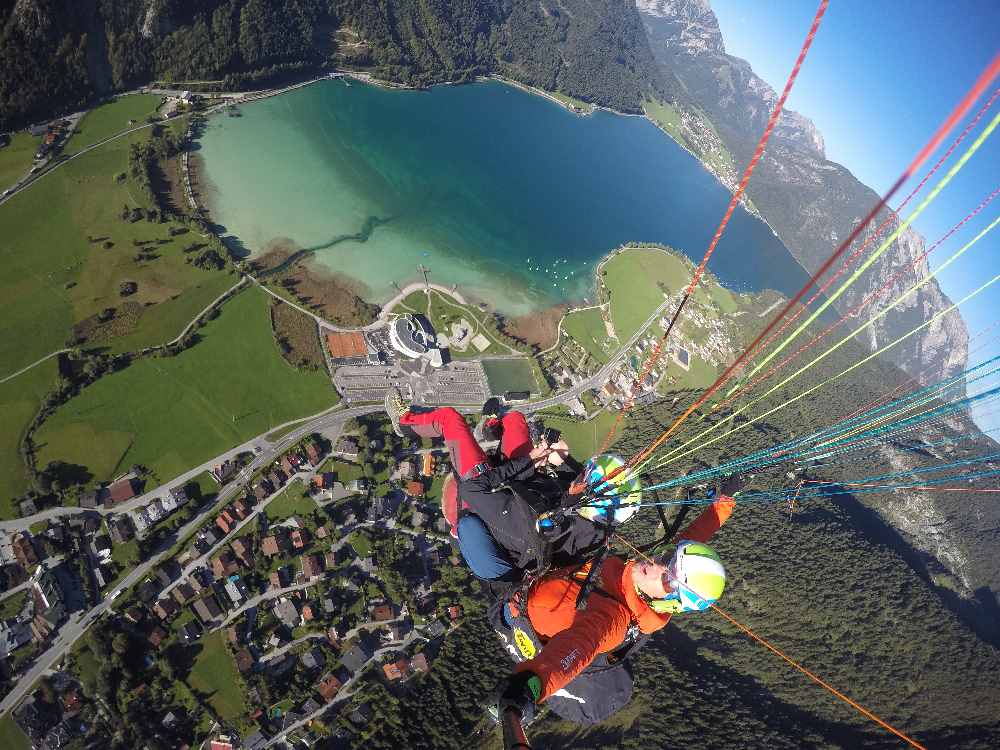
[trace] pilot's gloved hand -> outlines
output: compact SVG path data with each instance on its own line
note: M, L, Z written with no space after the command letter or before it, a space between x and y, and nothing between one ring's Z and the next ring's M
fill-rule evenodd
M536 702L541 693L542 686L539 678L530 671L523 671L514 674L502 680L497 687L497 705L501 718L506 710L512 709L518 712L521 717L522 724L527 724L534 718L536 709Z
M722 478L718 484L718 494L729 497L733 497L742 491L745 484L745 480L743 474L732 474Z

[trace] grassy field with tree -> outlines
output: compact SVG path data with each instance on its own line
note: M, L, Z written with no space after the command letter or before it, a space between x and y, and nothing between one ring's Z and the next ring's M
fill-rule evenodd
M659 284L664 284L667 290L672 293L683 287L690 279L691 273L687 265L678 257L655 248L626 250L617 254L604 265L604 282L610 294L611 318L616 333L620 340L625 341L635 333L655 308L664 302L664 293Z
M149 115L155 114L162 97L158 95L148 94L135 94L120 97L111 102L100 106L88 112L82 119L64 149L64 153L71 155L124 131L143 123ZM129 120L134 120L135 124L130 127Z
M643 104L643 109L646 117L667 132L674 140L683 145L685 141L682 133L680 112L670 104L648 98Z
M52 358L0 385L0 411L3 415L3 426L0 432L0 518L11 518L17 515L11 499L24 493L29 487L29 479L19 451L19 446L26 430L39 410L46 395L56 384L58 376L57 358Z
M595 308L570 313L563 319L562 330L576 341L597 361L603 363L608 360L610 355L617 349L618 343L607 336L605 324L600 310Z
M278 424L322 411L338 401L328 379L320 373L297 371L281 357L270 331L268 297L257 288L246 289L223 306L219 317L200 330L201 341L176 356L144 358L122 371L103 377L54 413L42 426L36 436L40 466L57 459L87 466L96 477L107 478L137 462L152 469L152 483L163 482Z
M108 309L115 312L103 335L92 337L87 345L106 345L117 351L159 344L176 337L186 324L237 279L223 271L202 269L189 262L188 248L206 245L207 240L178 222L123 219L124 208L151 210L143 191L129 172L130 145L149 138L147 130L117 140L69 162L0 206L0 259L6 271L0 282L0 298L5 300L5 316L0 338L0 359L8 370L15 370L63 346L74 336L74 326L87 322L94 324ZM124 282L135 282L135 291L122 297Z
M18 727L10 713L0 718L0 746L7 750L31 750L32 744L22 730Z
M27 174L39 144L40 138L31 136L26 130L12 135L7 146L0 148L0 193L10 187Z
M273 522L283 520L295 515L309 515L319 507L311 498L301 496L305 486L301 481L296 480L285 487L279 495L268 504L266 511L268 519Z
M246 706L243 693L243 683L236 669L234 661L225 644L224 633L220 630L205 636L200 642L201 649L188 677L188 683L192 689L208 696L208 702L223 721L238 721L246 714Z

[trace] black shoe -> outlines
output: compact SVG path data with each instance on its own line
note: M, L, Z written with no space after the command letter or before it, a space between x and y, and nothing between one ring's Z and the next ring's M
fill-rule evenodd
M482 411L482 415L487 418L500 418L503 408L502 404L499 398L494 396L488 399L484 404Z

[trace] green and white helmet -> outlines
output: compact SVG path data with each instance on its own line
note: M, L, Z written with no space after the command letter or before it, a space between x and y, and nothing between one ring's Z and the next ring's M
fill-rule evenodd
M611 522L612 525L618 525L630 519L639 509L642 497L641 481L630 471L621 470L625 463L621 458L608 454L602 454L589 459L584 466L582 476L590 492L594 493L595 498L578 509L578 514L591 521Z
M656 613L674 613L705 610L721 597L726 583L726 572L717 553L709 545L688 540L679 543L671 559L666 565L663 584L669 593L664 599L655 600L649 605Z

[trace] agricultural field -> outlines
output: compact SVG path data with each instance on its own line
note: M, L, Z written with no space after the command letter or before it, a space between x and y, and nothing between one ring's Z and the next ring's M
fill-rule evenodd
M56 385L58 377L57 358L52 358L0 385L0 411L3 415L3 428L0 432L0 519L14 518L18 515L12 499L23 494L29 488L27 472L19 452L19 445L30 423L38 412L47 393Z
M31 166L36 152L41 139L30 135L26 130L12 135L8 145L0 149L0 193L9 188L26 175Z
M664 287L668 293L675 293L690 281L691 271L688 265L679 257L654 248L629 249L617 254L604 265L604 282L610 294L611 318L616 333L620 340L625 341L634 334L657 307L664 302Z
M229 722L239 721L247 712L243 691L243 683L236 669L234 660L225 643L223 631L219 630L204 637L199 644L201 648L187 681L193 690L208 696L208 702L222 720Z
M199 331L200 341L174 357L148 357L135 362L125 370L105 376L56 411L40 428L36 437L40 466L57 459L86 466L100 480L114 476L120 468L140 463L152 471L147 490L279 424L325 410L338 401L328 379L319 373L298 371L282 359L270 331L267 295L256 288L247 288L224 305L219 316Z
M155 114L162 96L149 94L135 94L117 98L113 101L93 109L84 116L64 148L64 154L71 155L135 126L143 124L149 115ZM136 120L135 125L129 126L129 120Z
M617 349L618 342L608 337L606 328L600 309L593 308L570 313L563 319L562 330L582 346L593 359L602 364L606 362Z
M535 372L528 358L518 359L496 359L486 360L482 362L490 388L491 393L502 394L511 391L527 391L533 394L541 393L541 388L536 378Z
M126 136L70 161L0 206L0 261L7 270L0 282L0 296L5 302L5 316L0 338L0 362L13 371L65 346L77 326L90 332L87 346L105 346L114 351L134 350L167 342L180 334L184 326L238 279L224 271L204 270L186 262L188 248L204 246L205 239L179 222L132 221L123 217L124 207L148 209L140 187L127 174L129 146L150 136L147 131ZM136 284L134 292L122 297L124 281Z
M650 99L643 102L643 110L647 118L663 129L678 143L685 145L685 141L681 129L681 115L671 104Z
M559 414L552 414L544 410L539 414L546 428L553 428L559 430L569 446L573 456L579 460L584 461L598 452L605 438L615 422L616 414L602 409L593 419L583 421ZM618 428L617 438L627 430L628 419L624 418Z

